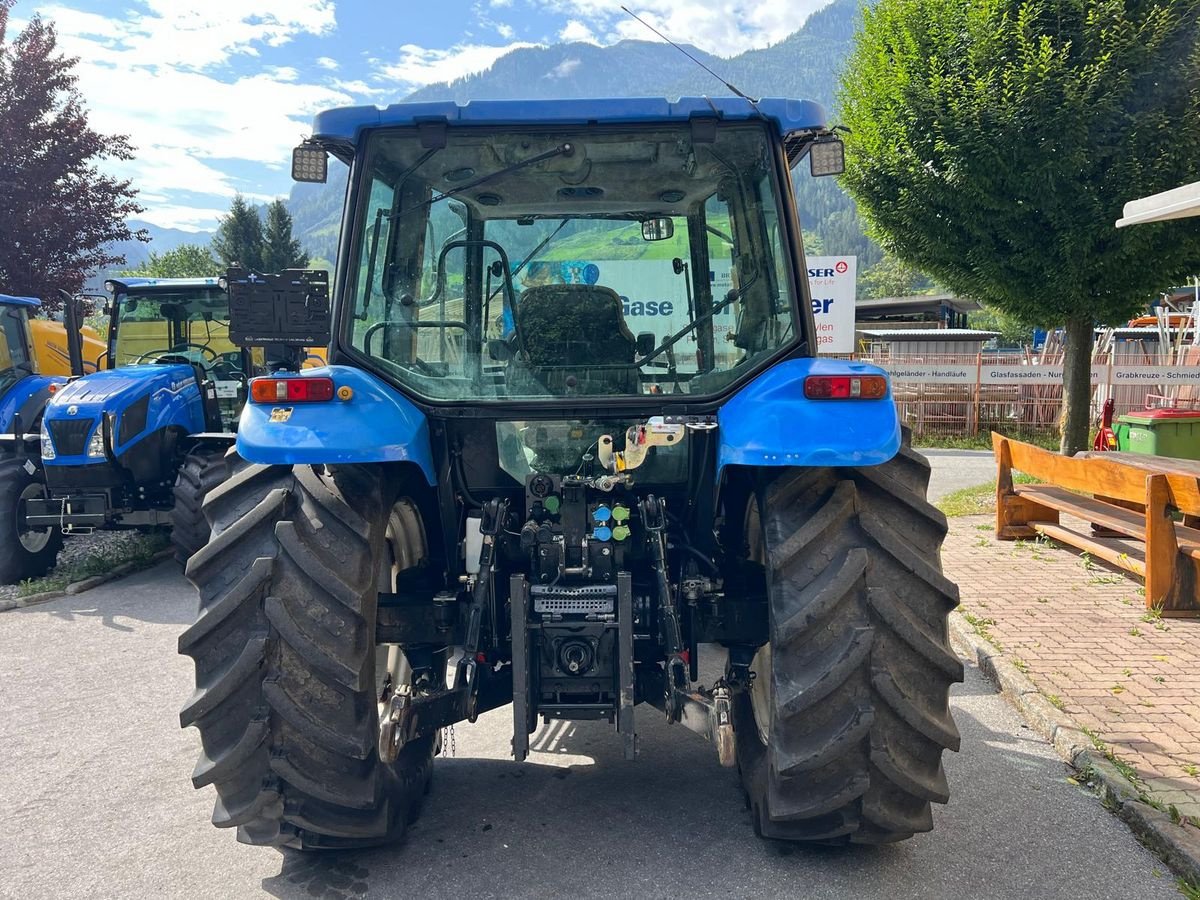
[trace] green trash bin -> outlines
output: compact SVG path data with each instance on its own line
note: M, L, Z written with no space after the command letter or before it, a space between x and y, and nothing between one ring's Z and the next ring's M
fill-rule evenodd
M1120 451L1167 457L1200 460L1200 410L1182 409L1148 409L1131 412L1119 417L1115 429Z

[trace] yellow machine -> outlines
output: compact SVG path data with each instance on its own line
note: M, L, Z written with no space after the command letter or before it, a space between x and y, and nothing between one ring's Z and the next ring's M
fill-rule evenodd
M36 367L40 374L68 376L72 374L66 336L66 326L62 323L44 319L30 319L28 323ZM101 357L106 351L106 344L92 327L85 326L80 329L85 374L97 371Z

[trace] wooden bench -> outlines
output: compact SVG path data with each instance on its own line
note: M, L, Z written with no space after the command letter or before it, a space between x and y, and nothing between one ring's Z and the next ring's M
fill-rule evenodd
M1149 457L1134 459L1123 453L1096 453L1067 457L992 433L997 472L996 537L1005 541L1041 535L1072 546L1145 579L1146 608L1161 610L1163 615L1200 616L1200 529L1192 526L1200 521L1200 465L1188 461ZM1066 526L1060 522L1060 513L1091 523L1084 531ZM1037 484L1014 484L1012 474L1014 469L1044 482ZM1104 540L1095 530L1140 542L1133 545Z

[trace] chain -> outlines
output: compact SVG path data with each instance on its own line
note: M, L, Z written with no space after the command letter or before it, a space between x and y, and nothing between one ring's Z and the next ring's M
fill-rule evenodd
M455 730L453 725L448 725L443 731L443 738L441 752L442 757L452 757L456 756L456 747Z

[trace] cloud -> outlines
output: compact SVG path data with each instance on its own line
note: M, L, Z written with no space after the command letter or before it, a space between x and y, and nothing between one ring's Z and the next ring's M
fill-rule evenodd
M333 0L143 0L139 9L122 18L92 14L56 4L40 7L37 11L56 22L66 50L77 52L72 45L84 38L101 45L109 54L128 65L203 68L222 63L235 54L258 55L257 43L276 48L303 34L322 35L333 31L335 24Z
M411 44L400 47L400 57L396 62L382 66L381 76L412 87L453 80L489 69L498 58L513 50L537 46L526 42L516 42L501 46L471 44L459 44L444 50L425 48Z
M582 42L597 43L596 37L590 28L578 19L571 19L567 24L559 33L558 38L564 42Z
M639 0L634 12L675 41L692 44L720 56L731 56L755 47L762 47L777 42L801 27L811 13L827 5L830 0L798 0L769 3L758 0ZM581 27L602 35L605 43L623 39L658 40L646 27L625 14L610 0L545 0L546 8L573 18L560 36L563 40L584 39L566 37L565 32L578 22Z
M515 34L513 27L504 23L495 23L494 28L501 37L506 40L510 40Z
M339 69L339 63L335 60L329 57L322 56L315 59L315 63L320 67L327 70L333 71Z
M557 79L566 77L576 70L581 64L581 60L574 58L569 58L562 61L553 69L542 78L549 79Z
M215 224L214 200L239 193L262 196L259 178L241 179L234 172L259 176L264 167L284 167L292 147L309 132L312 115L321 109L353 102L352 92L335 87L301 83L299 70L291 66L263 66L254 74L234 76L223 66L218 77L206 70L233 53L256 55L255 43L276 44L303 33L320 34L332 27L333 5L327 0L223 0L144 0L150 13L123 18L98 16L60 6L43 8L42 13L55 22L63 51L81 58L75 69L89 112L89 123L101 133L128 134L137 154L134 160L104 162L106 172L132 181L147 209L141 217L163 226L201 228ZM181 192L200 199L192 206L180 199ZM260 180L275 183L279 176L265 176Z
M173 228L189 232L210 231L216 228L219 218L229 213L227 209L206 208L167 204L158 204L138 216L142 220L163 228Z

